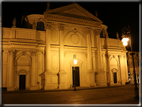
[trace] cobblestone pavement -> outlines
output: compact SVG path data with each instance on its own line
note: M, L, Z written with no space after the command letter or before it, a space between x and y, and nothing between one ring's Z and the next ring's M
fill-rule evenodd
M42 91L32 92L32 90L29 94L29 92L22 92L20 93L16 92L8 93L8 92L3 93L2 100L3 104L139 104L139 100L134 99L134 85L127 85L123 86L113 87L101 88L87 89L85 90L77 89L77 91L70 90L66 91L46 91L40 92Z

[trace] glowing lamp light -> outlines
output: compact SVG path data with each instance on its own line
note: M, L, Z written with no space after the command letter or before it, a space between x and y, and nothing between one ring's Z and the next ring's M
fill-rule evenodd
M128 44L129 39L127 38L123 38L122 41L124 46L127 46Z
M77 64L77 60L75 58L74 63L75 64Z

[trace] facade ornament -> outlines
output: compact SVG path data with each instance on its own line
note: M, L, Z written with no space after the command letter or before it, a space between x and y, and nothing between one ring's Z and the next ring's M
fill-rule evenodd
M22 55L25 55L26 53L26 51L22 51Z
M74 27L74 33L78 32L77 31L76 27L75 29Z
M51 29L52 22L47 22L46 29Z
M34 20L33 25L33 29L36 30L36 24Z
M50 10L50 3L48 1L47 6L47 7L46 11Z
M36 51L31 51L31 55L34 56L36 55Z
M116 36L116 38L119 39L119 35L117 31Z
M42 18L40 16L39 21L40 22L42 22Z
M91 28L86 28L86 34L91 34Z
M96 35L100 35L101 31L100 29L95 29L95 33Z
M13 20L13 24L12 28L16 28L16 18L15 16Z
M16 51L14 50L8 50L9 55L10 55Z
M59 31L63 31L64 30L64 26L66 25L63 24L59 24L58 27L59 27Z
M96 10L95 13L96 17L98 17L98 14Z
M115 58L115 55L113 55L113 58Z

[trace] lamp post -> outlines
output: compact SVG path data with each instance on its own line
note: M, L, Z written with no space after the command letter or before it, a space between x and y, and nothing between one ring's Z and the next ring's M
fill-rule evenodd
M133 74L134 74L134 83L135 83L135 88L134 89L135 90L135 98L139 98L139 94L138 94L138 87L137 87L137 82L136 82L136 71L135 71L134 55L135 53L133 52L133 48L132 48L132 38L131 39L130 28L129 28L129 25L128 28L124 28L122 29L122 41L124 46L127 46L128 45L128 42L130 40L130 47L131 47L131 52L130 55L132 55L132 61L133 61ZM128 29L124 31L124 29ZM124 31L124 32L123 31Z
M74 77L73 75L74 79L73 77L74 81L74 91L76 91L76 86L75 73L76 70L75 69L75 64L77 64L76 54L73 55L74 66L73 73Z

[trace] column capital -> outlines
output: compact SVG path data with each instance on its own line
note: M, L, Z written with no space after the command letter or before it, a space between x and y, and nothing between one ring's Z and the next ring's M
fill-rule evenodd
M110 56L112 55L106 54L104 55L108 58L112 57Z
M54 23L51 22L47 22L46 25L46 29L51 29L51 25Z
M10 49L12 50L8 50L9 55L10 55L16 51L14 50Z
M121 56L123 55L118 55L119 58L123 57Z
M87 27L85 28L86 34L91 34L91 28Z
M31 55L34 56L36 55L36 51L31 51Z
M66 25L59 23L61 24L58 24L59 31L63 31L65 26Z
M95 29L94 31L96 35L100 35L101 31L100 29Z

